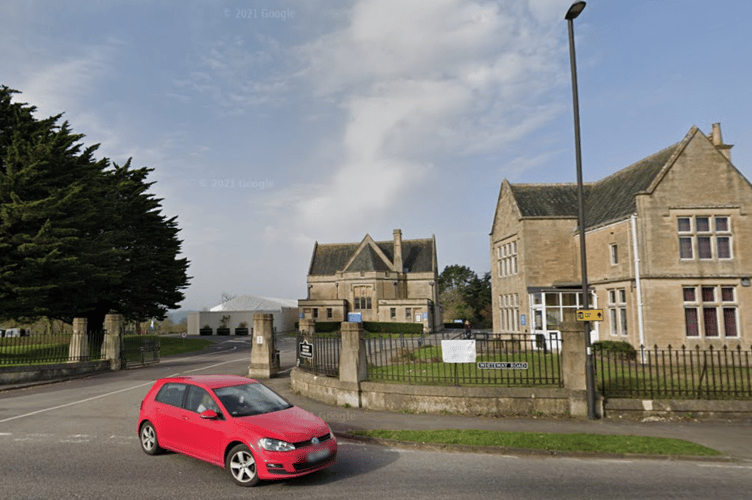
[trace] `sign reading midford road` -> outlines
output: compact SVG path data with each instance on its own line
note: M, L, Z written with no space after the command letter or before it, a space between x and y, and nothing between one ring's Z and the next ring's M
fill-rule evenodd
M478 369L523 369L528 370L528 362L478 362L477 365Z
M576 311L576 317L577 321L603 321L603 309L597 309L587 310L583 309Z

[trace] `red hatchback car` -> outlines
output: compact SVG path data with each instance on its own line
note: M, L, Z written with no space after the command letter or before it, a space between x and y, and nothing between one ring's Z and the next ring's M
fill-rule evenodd
M226 468L237 485L252 486L262 479L299 477L334 465L337 451L337 442L329 426L317 416L291 404L258 381L241 376L223 375L169 377L157 380L141 403L138 425L138 434L143 451L152 456L165 449L190 456Z

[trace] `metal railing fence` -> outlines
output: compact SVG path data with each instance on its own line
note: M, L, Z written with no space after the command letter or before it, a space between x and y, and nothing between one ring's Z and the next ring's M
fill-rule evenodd
M414 336L370 336L366 341L368 380L425 385L494 385L524 387L535 386L562 386L560 349L560 341L556 333L545 339L528 335L494 334L475 339L476 363L447 363L443 361L441 341L447 339L439 334Z
M160 362L160 349L161 345L159 337L155 335L143 336L136 335L130 336L124 336L120 354L122 368L130 368L146 366Z
M70 347L72 334L44 334L19 337L6 337L0 338L0 366L57 363L72 361L97 361L105 358L102 347L105 332L95 332L87 334L87 349L84 355L70 356Z
M683 347L676 349L669 345L666 349L641 347L636 353L611 352L604 350L594 350L594 362L597 389L605 398L692 399L752 399L752 349L744 350L739 346L733 348L725 347L704 349Z
M311 346L302 351L299 346L297 353L297 366L302 370L320 375L335 377L339 377L339 363L341 344L341 337L337 334L315 334L309 338L310 342L301 334L297 334L297 345L300 346L305 342Z

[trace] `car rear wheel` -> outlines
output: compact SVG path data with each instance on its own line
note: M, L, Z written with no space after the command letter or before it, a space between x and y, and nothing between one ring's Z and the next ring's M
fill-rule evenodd
M238 444L230 450L226 458L225 465L235 483L241 486L255 486L259 481L256 461L252 453L246 445Z
M140 433L140 441L142 449L147 455L155 455L160 453L162 449L159 444L156 432L152 423L147 421L142 425Z

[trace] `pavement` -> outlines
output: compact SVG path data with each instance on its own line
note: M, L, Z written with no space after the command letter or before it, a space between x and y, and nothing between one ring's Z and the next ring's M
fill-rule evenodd
M338 407L309 398L293 391L290 384L290 367L275 377L261 381L293 403L317 415L329 424L333 431L340 439L365 441L392 447L435 450L454 452L476 452L514 455L580 456L579 457L692 459L693 457L620 455L539 451L489 447L473 447L450 445L434 445L362 438L352 435L351 431L380 429L401 430L475 429L509 432L573 433L585 433L609 435L629 435L683 439L720 451L723 455L717 458L701 457L702 460L715 460L748 464L752 464L752 419L739 421L646 419L642 421L609 418L592 420L586 418L512 417L494 417L466 415L388 412L349 407ZM65 381L69 379L0 386L0 392Z
M666 420L656 419L637 421L624 419L550 418L490 417L467 415L387 412L356 408L347 408L329 405L293 392L290 385L289 370L276 377L263 382L293 403L317 415L327 422L338 437L346 439L357 439L349 432L359 430L373 430L377 429L398 430L472 429L514 432L569 433L586 433L610 435L630 435L675 438L694 442L719 451L724 455L719 460L752 463L752 415L749 421ZM453 451L468 451L514 455L559 455L598 456L594 454L522 450L503 448L469 447L404 443L381 440L364 440L390 446ZM641 458L631 454L629 458ZM680 457L664 457L676 460Z

